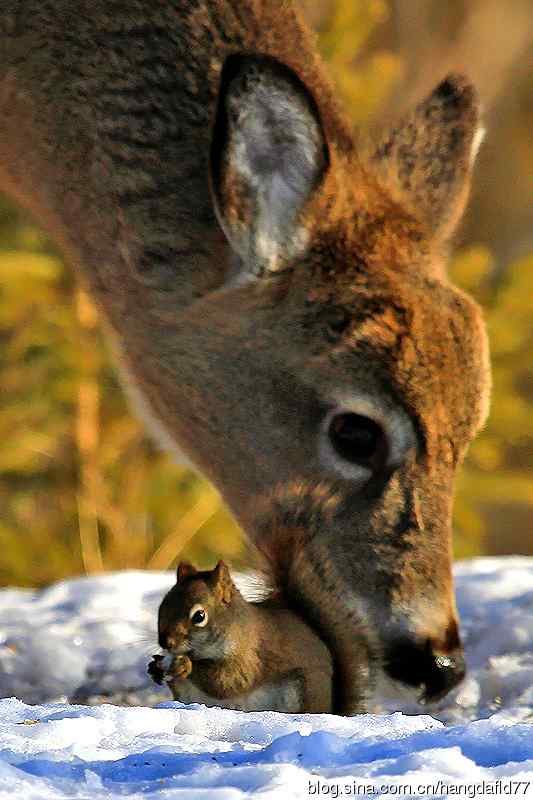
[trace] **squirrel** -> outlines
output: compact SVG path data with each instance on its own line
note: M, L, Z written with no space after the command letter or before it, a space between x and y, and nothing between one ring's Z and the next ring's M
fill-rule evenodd
M175 699L185 702L199 702L242 710L274 710L295 713L328 713L332 711L333 662L328 648L301 618L272 598L259 602L248 602L236 586L225 563L220 560L214 570L200 571L186 561L178 565L176 583L164 597L159 608L158 621L159 644L169 655L155 655L149 665L148 672L156 683L167 683Z

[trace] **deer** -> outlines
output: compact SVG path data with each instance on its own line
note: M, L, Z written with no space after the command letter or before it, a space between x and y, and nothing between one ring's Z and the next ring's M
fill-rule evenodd
M3 0L0 11L0 188L35 216L73 265L97 304L132 398L157 438L186 457L217 489L249 539L268 562L289 606L310 624L333 654L335 713L350 715L367 711L381 684L414 692L427 702L443 696L463 679L465 664L452 578L452 510L454 479L469 444L486 420L490 387L488 344L481 311L472 299L450 283L445 269L452 238L466 205L481 128L478 94L466 76L451 74L375 139L355 134L296 4L258 0Z

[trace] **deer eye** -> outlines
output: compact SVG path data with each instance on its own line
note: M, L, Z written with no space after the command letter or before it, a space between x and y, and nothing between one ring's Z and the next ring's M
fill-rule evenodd
M203 627L207 625L208 619L208 614L205 608L199 604L195 604L191 609L189 614L189 618L193 625L197 627Z
M350 412L336 414L331 420L328 431L330 441L337 455L349 463L375 470L384 464L387 460L388 450L387 436L381 426L376 422L368 417Z

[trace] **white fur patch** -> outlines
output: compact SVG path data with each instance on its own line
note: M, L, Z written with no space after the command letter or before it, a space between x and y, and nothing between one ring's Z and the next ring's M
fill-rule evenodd
M250 712L257 711L275 711L289 713L298 713L302 710L298 682L293 678L279 684L271 683L265 684L247 694L239 695L229 698L217 698L209 695L194 685L190 679L183 680L174 684L179 693L179 701L187 704L198 703L211 707L218 707Z
M486 134L486 130L484 126L480 125L477 129L473 137L471 148L470 159L470 163L472 167L478 154L480 147L484 140Z

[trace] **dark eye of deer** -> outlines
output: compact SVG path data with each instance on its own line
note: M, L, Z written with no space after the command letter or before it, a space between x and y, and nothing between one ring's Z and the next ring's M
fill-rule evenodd
M329 432L330 440L338 455L347 461L362 466L376 469L385 461L387 453L387 441L383 430L376 422L367 417L353 413L343 413L334 417L330 423Z

